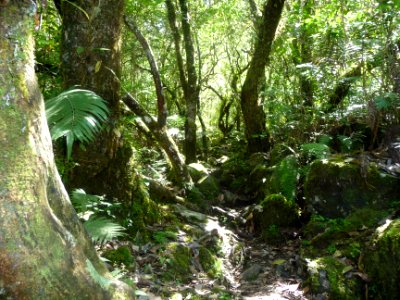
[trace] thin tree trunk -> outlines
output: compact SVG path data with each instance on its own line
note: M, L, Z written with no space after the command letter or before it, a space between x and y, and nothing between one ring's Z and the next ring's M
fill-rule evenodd
M145 124L150 130L150 131L160 146L166 153L174 168L179 185L187 189L191 189L193 183L188 171L187 167L185 163L181 158L178 148L173 140L169 135L165 127L160 127L158 123L153 119L153 117L146 112L132 95L128 94L123 98L124 103L128 106L130 110L140 117Z
M151 48L145 37L143 36L135 22L127 17L124 17L125 23L129 29L129 30L133 32L140 43L145 53L150 66L151 72L153 79L155 87L157 97L158 119L158 123L160 127L166 126L167 113L166 104L160 73L155 59Z
M175 50L181 84L183 89L186 106L185 135L184 150L186 158L186 163L189 164L197 161L196 154L196 125L197 105L199 102L199 90L195 65L194 48L189 20L187 2L184 0L179 0L181 15L182 30L184 39L184 45L186 57L186 70L184 67L180 44L180 37L179 30L176 23L176 17L175 8L171 0L166 0L166 3L168 19L174 40Z
M35 4L29 0L0 1L0 47L1 51L0 70L0 191L0 297L6 299L134 299L133 291L123 284L113 279L97 256L71 204L55 167L50 135L45 116L43 99L40 93L34 71L32 24L32 17L35 11Z
M254 53L241 92L241 104L245 125L245 132L248 145L248 149L250 153L259 152L266 152L270 150L269 132L266 129L266 120L263 108L259 101L259 94L265 78L265 68L268 62L272 44L279 21L283 10L284 0L268 0L264 6L262 21L258 30Z

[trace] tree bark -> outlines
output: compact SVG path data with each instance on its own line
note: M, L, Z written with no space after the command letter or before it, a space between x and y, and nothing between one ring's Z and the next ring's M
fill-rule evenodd
M121 52L120 43L124 0L77 0L75 1L61 1L61 10L63 22L62 46L62 62L61 71L65 88L69 88L75 85L94 91L106 101L111 112L110 122L93 144L85 146L85 150L80 147L74 148L73 159L78 165L72 170L67 182L68 188L83 188L86 192L94 194L105 194L109 199L116 198L123 202L131 199L131 173L129 161L131 156L131 149L123 146L118 129L118 123L120 115L120 84L119 80L121 73Z
M181 18L182 28L186 58L186 70L184 67L180 44L180 34L176 22L176 17L175 8L171 0L166 0L166 3L168 19L174 40L176 57L179 71L181 84L183 89L186 106L185 137L184 146L184 151L186 158L186 163L189 164L197 161L196 154L196 132L197 128L196 125L197 105L199 102L199 90L195 64L194 54L195 54L189 19L188 9L186 0L179 0L181 12Z
M261 152L267 152L270 148L269 133L266 128L266 120L262 105L259 102L259 93L265 78L265 68L268 62L272 44L279 21L283 10L284 0L268 0L264 6L262 21L258 30L254 53L241 92L241 106L243 114L245 126L245 133L248 144L248 149L250 153Z
M298 38L293 41L293 46L295 54L294 59L295 64L299 65L300 64L312 63L312 38L307 28L307 24L303 21L306 19L313 13L314 1L312 0L305 0L301 10L299 14L301 18L299 32ZM304 106L308 107L312 107L314 103L313 96L314 98L314 88L313 83L310 77L300 72L299 79L300 93Z
M45 116L43 99L39 90L34 70L32 23L36 8L32 0L11 0L0 2L0 87L0 213L0 298L5 299L134 299L133 291L123 284L113 279L97 256L69 200L55 166L50 135Z
M160 127L158 122L155 121L151 115L150 115L144 110L133 96L129 94L122 98L124 102L129 108L129 109L142 119L142 120L149 129L152 135L153 135L160 146L166 153L173 167L176 174L177 183L182 187L189 190L193 187L193 183L185 163L182 159L180 155L179 150L172 138L169 135L165 127Z
M127 17L124 18L125 23L131 32L133 32L140 43L145 53L150 66L150 68L154 83L157 97L158 119L158 123L160 127L166 126L167 112L166 103L163 88L163 86L159 70L150 45L139 29L135 22Z

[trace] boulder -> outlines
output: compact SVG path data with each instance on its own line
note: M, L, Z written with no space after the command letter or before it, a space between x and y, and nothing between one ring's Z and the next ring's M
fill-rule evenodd
M382 226L378 227L371 243L366 249L363 254L362 265L372 281L369 293L374 299L398 299L400 292L400 267L399 263L400 259L400 219L390 220L388 218Z
M306 268L308 275L306 283L309 287L313 299L349 300L358 299L362 299L361 291L362 281L357 277L355 277L351 271L352 267L344 263L335 257L330 256L326 256L315 259L308 259L306 262Z
M306 200L306 208L308 212L317 214L330 218L345 217L353 211L360 208L367 207L379 209L385 209L391 207L393 201L400 198L400 190L398 187L400 183L400 179L382 171L377 168L376 164L365 159L359 158L348 158L340 156L333 156L329 158L316 160L312 163L304 184L304 192Z
M207 168L203 165L199 163L192 163L188 165L188 170L194 182L197 182L202 178L210 174Z

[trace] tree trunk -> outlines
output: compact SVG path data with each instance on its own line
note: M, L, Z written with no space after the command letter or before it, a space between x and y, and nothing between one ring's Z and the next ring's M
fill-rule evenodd
M61 1L61 11L63 22L62 49L62 74L65 88L69 88L75 85L94 91L106 101L111 112L111 118L108 125L93 144L85 146L86 150L76 146L72 159L78 164L72 171L68 179L68 188L83 188L86 192L94 194L104 194L111 199L116 198L123 202L131 199L130 188L131 177L129 168L130 164L131 150L121 145L118 123L120 114L120 84L119 80L121 73L121 54L120 43L124 0L79 0L73 1Z
M0 1L0 47L1 51L0 68L0 209L0 298L5 299L134 299L133 292L123 284L113 279L97 256L71 204L55 167L50 135L45 116L43 99L40 93L34 71L32 24L35 8L34 2L28 0Z
M268 0L264 6L262 21L258 30L258 35L256 41L254 53L241 92L241 106L243 114L245 126L245 133L248 144L248 149L250 153L261 152L267 152L270 148L269 134L266 128L266 124L265 114L262 106L259 102L259 94L265 78L265 68L268 62L271 48L282 12L284 4L284 0Z
M171 0L166 0L166 4L169 24L174 38L175 50L180 77L181 84L183 89L186 106L185 136L184 147L184 151L186 158L186 163L189 164L197 161L196 154L196 132L197 128L196 125L197 105L199 102L199 90L195 65L194 53L195 54L193 41L189 21L189 17L187 3L185 0L179 0L181 11L181 18L182 28L186 58L186 71L184 67L180 44L180 35L179 30L176 24L176 17L175 8Z
M192 188L193 183L186 165L181 158L178 148L173 140L169 135L165 127L160 127L159 123L154 120L152 116L147 113L133 97L132 95L128 94L123 98L124 103L128 106L131 111L141 118L144 123L149 129L151 133L155 138L160 147L164 150L168 157L174 169L176 176L177 182L180 186L185 188L189 190Z
M302 4L302 9L298 12L301 18L300 23L299 33L297 38L293 41L293 46L295 55L294 57L294 61L296 65L312 63L312 47L313 43L312 38L307 25L305 21L309 16L313 14L314 0L305 0ZM309 75L302 72L301 71L299 75L299 79L300 95L304 106L308 107L312 107L314 103L313 99L314 95L314 88L313 83Z

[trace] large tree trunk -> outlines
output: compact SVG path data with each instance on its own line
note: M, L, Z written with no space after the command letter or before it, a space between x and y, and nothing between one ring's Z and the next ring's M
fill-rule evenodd
M266 128L266 124L265 114L262 106L259 102L259 92L265 80L265 68L268 62L271 48L282 12L284 4L284 0L268 0L264 6L262 21L258 29L258 33L256 41L254 53L241 92L241 106L244 118L246 139L248 143L248 149L250 153L259 152L267 152L270 148L269 134Z
M93 91L106 100L111 111L111 119L107 127L92 145L87 145L85 150L76 147L73 159L78 165L73 169L68 179L68 188L82 188L89 193L105 194L110 198L117 198L122 201L131 199L130 188L130 178L129 162L131 155L131 150L126 147L122 147L118 130L118 124L120 112L120 84L119 80L121 73L121 54L120 43L124 0L78 0L73 3L69 1L61 1L61 11L63 22L62 49L62 72L65 89L77 85Z
M33 42L32 33L35 4L29 0L0 1L0 125L0 247L0 298L5 299L134 299L133 292L123 284L112 279L106 269L97 256L66 194L55 166L50 136L45 116L43 99L40 93L34 71Z

